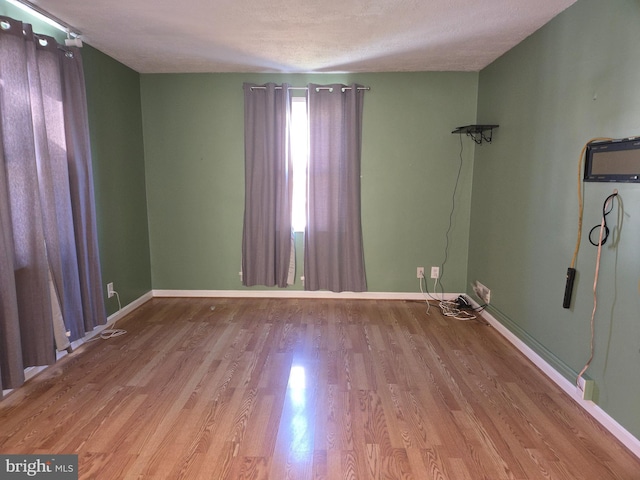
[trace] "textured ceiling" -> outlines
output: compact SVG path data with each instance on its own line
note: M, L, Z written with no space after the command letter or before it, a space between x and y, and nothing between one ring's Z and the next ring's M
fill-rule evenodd
M32 0L33 3L81 31L84 41L141 73L195 72L377 72L400 71L479 71L546 23L577 0L397 0L268 0Z

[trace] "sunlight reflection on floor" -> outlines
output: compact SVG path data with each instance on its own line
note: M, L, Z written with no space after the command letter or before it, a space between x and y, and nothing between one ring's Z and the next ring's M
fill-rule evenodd
M290 420L288 423L288 427L290 435L290 445L289 450L291 455L291 459L297 462L308 461L313 453L313 434L309 428L313 421L310 417L314 414L308 406L309 402L307 397L311 392L307 389L306 372L304 367L299 365L293 365L290 371L290 375L287 390L287 401L291 404L284 410L290 412Z

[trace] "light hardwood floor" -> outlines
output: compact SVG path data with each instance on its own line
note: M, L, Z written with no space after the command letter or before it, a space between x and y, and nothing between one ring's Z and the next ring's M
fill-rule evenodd
M117 324L129 332L124 336L88 343L0 402L0 453L78 453L80 478L113 479L385 479L490 480L513 479L640 479L640 462L493 329L480 321L463 322L442 317L435 307L428 316L423 302L354 300L216 299L153 299Z

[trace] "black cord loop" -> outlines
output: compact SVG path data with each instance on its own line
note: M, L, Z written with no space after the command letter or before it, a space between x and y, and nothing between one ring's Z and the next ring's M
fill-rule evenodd
M607 225L606 220L606 216L612 211L613 207L613 198L617 197L618 193L617 192L608 196L605 200L603 206L602 213L603 211L602 218L604 221L602 239L601 243L592 240L592 236L593 232L599 229L602 225L597 225L592 228L589 233L589 241L592 245L597 247L605 244L608 238L610 231Z

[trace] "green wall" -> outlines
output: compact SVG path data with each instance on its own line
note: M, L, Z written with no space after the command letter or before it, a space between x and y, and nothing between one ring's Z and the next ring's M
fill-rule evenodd
M114 313L118 308L117 298L106 299L106 283L113 282L123 307L151 290L150 261L145 183L139 74L91 47L85 44L82 53L86 84L96 204L100 254L107 314ZM10 4L0 0L0 14L32 24L35 32L51 35L62 43L66 37L64 33L33 17Z
M586 375L595 380L598 405L640 439L640 294L639 290L640 258L637 248L640 235L640 184L586 184L583 237L577 264L578 276L571 310L562 308L566 271L570 264L576 241L578 214L577 177L579 154L584 144L593 137L624 137L640 135L640 1L620 0L609 2L582 0L481 72L479 80L478 121L499 123L492 144L476 148L469 248L469 281L479 280L491 289L492 306L489 310L573 382L590 354L590 321L593 304L593 282L597 249L589 244L587 235L592 226L600 224L603 200L617 187L623 208L608 215L613 237L602 249L596 319L595 357Z
M416 267L438 265L444 261L445 238L460 155L460 137L450 133L457 126L475 122L478 73L377 73L372 74L317 75L185 74L141 75L141 82L153 289L237 290L242 288L240 276L242 226L244 205L243 82L288 82L301 87L312 81L319 83L358 83L372 87L365 96L362 165L362 215L365 257L369 292L417 292ZM473 143L464 137L463 163L443 280L447 292L465 291L473 150ZM292 289L301 289L302 256L299 248L297 281Z
M145 180L144 157L139 74L86 44L82 51L85 75L92 151L103 284L113 282L115 290L119 293L122 307L151 291L151 275ZM108 313L113 313L119 308L116 296L110 299L104 297Z

